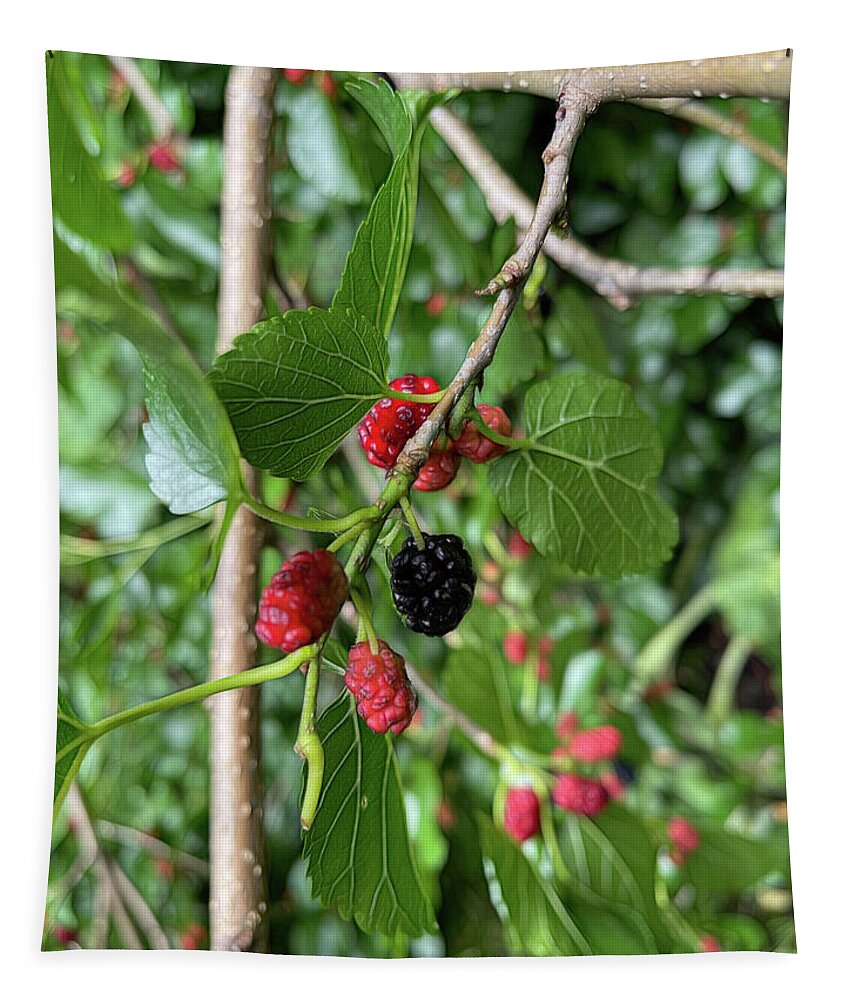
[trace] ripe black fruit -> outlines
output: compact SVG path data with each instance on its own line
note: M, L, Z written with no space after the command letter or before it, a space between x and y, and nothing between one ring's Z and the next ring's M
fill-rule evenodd
M407 539L399 553L391 562L391 586L396 607L411 630L433 636L443 636L457 627L471 606L476 582L476 575L469 555L460 537L452 534L424 535L425 548L420 551L414 538Z

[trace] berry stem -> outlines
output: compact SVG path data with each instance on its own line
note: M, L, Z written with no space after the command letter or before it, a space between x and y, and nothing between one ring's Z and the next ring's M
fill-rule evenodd
M343 532L326 547L327 552L336 552L350 542L356 540L366 527L366 522L362 521Z
M541 800L541 809L540 813L541 831L545 847L550 857L556 878L563 884L568 884L571 879L570 873L564 861L558 842L552 818L552 814L548 804L549 793L545 784L542 789L536 788Z
M381 512L374 506L361 508L344 517L335 519L307 518L286 514L264 504L247 493L241 500L260 517L281 526L311 532L345 532L355 526L377 519Z
M430 394L415 394L402 392L392 389L388 386L386 396L392 399L411 403L424 404L433 404L439 402L445 394L445 390L441 390Z
M306 676L303 702L298 733L294 749L303 759L307 766L307 775L302 803L300 820L303 829L307 830L311 826L316 813L321 793L324 773L324 752L321 741L316 731L316 701L320 672L320 658L318 654L311 656Z
M425 549L425 542L410 501L409 496L402 496L399 500L399 505L411 530L413 536L421 552Z
M523 450L531 448L533 443L527 440L529 439L508 437L499 433L488 426L477 409L473 408L470 412L469 417L475 424L481 434L490 440L510 450Z
M312 644L299 649L280 660L187 688L161 698L152 700L110 716L87 728L82 735L84 740L95 739L119 727L150 715L200 701L223 692L282 678L294 672L306 660L317 652L317 644ZM68 744L58 756L63 756L72 744Z
M364 636L368 642L371 652L377 655L380 647L371 617L370 608L370 601L361 589L361 585L366 586L366 580L361 576L350 587L350 596L359 616L359 622L358 641L363 641Z
M735 706L735 694L739 679L750 655L752 647L751 640L741 636L732 636L720 660L708 698L707 709L709 715L715 722L722 723L729 715Z

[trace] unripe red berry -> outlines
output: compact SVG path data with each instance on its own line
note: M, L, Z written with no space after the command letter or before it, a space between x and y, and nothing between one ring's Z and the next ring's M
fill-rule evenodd
M451 443L448 448L440 448L436 445L432 447L429 457L420 469L417 478L412 485L414 489L422 491L438 491L449 485L455 478L461 463L461 456L456 454Z
M667 836L673 846L686 856L698 848L700 844L700 833L689 820L681 816L675 816L669 822L667 828Z
M569 749L572 756L578 761L588 764L610 759L617 755L620 748L622 737L620 732L615 726L607 725L590 729L576 734L570 742Z
M539 654L545 657L551 654L555 645L555 641L552 637L544 635L544 636L539 637L537 647Z
M346 686L355 698L358 713L370 729L379 734L390 732L398 735L409 726L417 709L417 696L407 676L403 657L393 651L384 641L380 639L378 653L373 653L368 642L356 643L349 651L348 663L344 679Z
M373 406L359 426L358 437L370 463L384 469L391 469L408 440L419 428L433 409L435 404L412 403L387 397L381 400ZM398 392L419 395L427 395L441 390L439 384L430 377L409 374L391 381L390 387Z
M159 172L170 173L180 170L181 164L176 151L172 144L166 141L152 143L148 148L148 154L150 165Z
M601 783L609 795L613 799L620 799L624 792L626 786L618 775L614 771L610 771L603 774L600 779Z
M569 711L562 714L556 722L555 729L555 733L558 739L564 741L569 741L574 735L578 729L580 720L578 714L573 711Z
M504 453L507 448L494 442L482 434L474 422L470 420L464 424L460 437L456 440L456 449L460 455L476 463L486 462ZM503 436L510 436L512 430L510 419L500 407L481 404L476 408L487 426Z
M427 315L433 318L439 316L443 311L446 305L447 301L446 295L440 292L434 292L426 302L424 308Z
M714 952L721 952L721 948L720 943L716 937L712 935L703 935L700 939L700 950L705 953Z
M448 801L444 799L439 803L437 814L437 821L442 830L447 831L455 825L456 821L456 817L454 809Z
M323 549L299 552L283 565L263 591L259 605L256 629L257 636L264 644L290 653L318 639L331 628L348 594L348 583L344 570L334 555Z
M53 931L53 935L56 941L61 944L66 945L77 941L77 933L72 929L60 924L54 927Z
M507 548L509 554L515 558L526 560L532 554L533 550L533 546L521 535L519 531L514 530L510 536Z
M502 575L502 571L498 563L492 560L488 560L484 564L481 571L481 577L485 582L492 583L496 583Z
M560 775L553 790L552 796L554 804L566 811L590 817L597 815L605 808L609 798L608 794L603 786L599 782L584 778L572 773L567 773Z
M289 82L296 85L300 85L314 72L313 70L303 69L286 68L282 70L284 78Z
M521 665L525 662L528 653L526 635L521 631L511 631L506 634L503 641L503 651L506 659L512 664Z
M484 603L489 606L495 606L499 604L501 599L499 591L495 588L489 585L485 585L479 588L479 595Z
M319 74L319 88L330 101L336 100L338 95L337 88L331 73L327 71L324 71Z
M134 167L130 164L124 164L115 179L115 183L122 188L128 188L134 184L136 177L136 173Z
M505 801L504 816L503 821L506 832L517 842L521 843L537 835L540 831L540 803L537 795L531 788L521 787L516 787L508 790Z
M545 657L539 656L536 663L536 676L541 681L548 681L551 675L551 667L549 659Z

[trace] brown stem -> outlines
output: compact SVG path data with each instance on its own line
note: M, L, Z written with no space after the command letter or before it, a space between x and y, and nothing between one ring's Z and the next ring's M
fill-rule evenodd
M791 77L791 49L727 57L609 67L503 72L468 73L398 73L393 76L401 87L439 91L448 89L518 91L556 99L566 88L601 102L630 100L639 98L704 97L759 97L789 99Z
M787 174L787 158L784 152L775 148L752 134L746 124L731 116L726 115L696 100L671 98L672 99L659 99L637 100L633 102L638 106L668 114L715 132L731 139L748 150L783 174Z
M571 236L563 237L551 232L544 238L543 251L562 268L586 283L620 310L631 306L638 297L654 294L703 294L716 293L754 297L777 297L783 294L783 270L717 269L698 267L671 269L658 267L646 268L601 256ZM534 215L534 205L511 177L506 174L468 126L449 110L442 108L432 111L431 122L482 190L492 215L501 223L512 217L521 229L530 225Z
M210 701L211 733L210 873L210 946L215 950L264 950L266 935L266 898L263 835L263 800L259 739L259 687L225 693ZM261 317L267 270L268 171L267 164L276 76L271 68L234 67L229 74L225 100L224 143L224 172L221 205L222 265L220 274L218 352L228 350L237 335L250 329ZM212 595L211 679L220 679L253 665L256 649L253 627L256 600L257 566L261 534L254 515L244 506L239 509L228 532ZM251 470L246 471L250 491L254 485Z

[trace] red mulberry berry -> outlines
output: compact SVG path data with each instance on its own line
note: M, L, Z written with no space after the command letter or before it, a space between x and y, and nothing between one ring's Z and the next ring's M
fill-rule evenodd
M483 435L471 419L465 423L460 436L456 442L456 450L462 456L476 463L486 462L504 453L507 449ZM481 403L477 408L486 425L492 430L504 436L510 436L512 428L510 420L502 408Z
M391 469L407 441L423 423L436 404L411 403L386 397L376 403L363 420L358 429L359 439L370 463L384 469ZM391 381L390 387L399 392L420 395L425 395L440 391L440 386L434 379L409 374Z
M553 802L559 807L567 811L590 817L597 815L605 808L609 798L607 791L599 782L584 778L571 773L565 773L558 778L552 794Z
M372 731L381 734L390 731L398 735L410 725L416 711L418 698L405 672L404 658L393 651L384 641L379 640L379 653L373 653L367 642L358 643L350 648L344 683L356 699L358 713Z
M507 792L504 811L504 826L507 833L517 842L521 843L537 835L540 831L540 805L538 797L531 788L515 787Z
M722 950L718 939L712 935L703 935L700 939L699 943L701 951L706 953L713 952L719 952Z
M509 555L519 559L524 560L532 554L533 550L533 546L521 535L519 531L514 530L510 536L507 548Z
M331 628L348 593L348 582L342 567L333 554L321 549L312 552L303 550L284 564L264 590L260 600L256 629L257 636L265 644L289 653L318 639Z
M577 713L573 711L569 711L562 714L558 719L555 726L555 733L558 739L564 741L570 740L576 732L579 726L579 717Z
M527 642L526 635L520 631L513 631L507 633L503 641L503 651L506 658L511 664L521 665L525 662L527 655Z
M569 745L570 754L578 761L588 764L610 759L616 756L620 748L622 736L619 730L613 726L608 725L587 730L574 736Z
M443 449L434 446L431 451L429 457L420 469L418 476L413 485L414 489L422 491L438 491L450 484L454 479L460 466L461 458L450 444L450 447Z
M155 170L165 173L172 173L180 170L181 164L176 151L170 143L167 142L153 143L148 149L148 155L150 164Z
M686 817L677 816L672 818L668 824L667 831L668 838L673 847L684 855L691 853L700 846L700 833Z
M302 84L306 78L310 76L315 71L306 69L285 68L282 72L287 81L296 85Z

